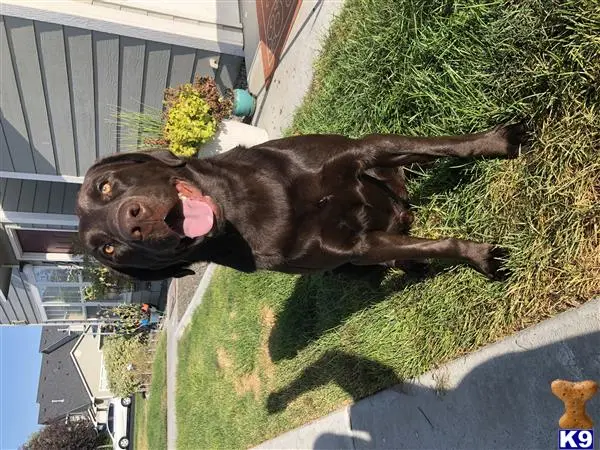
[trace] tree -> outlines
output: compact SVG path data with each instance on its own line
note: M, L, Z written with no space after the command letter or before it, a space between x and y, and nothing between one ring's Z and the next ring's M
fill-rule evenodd
M109 308L103 309L99 315L107 321L107 324L103 326L105 331L110 331L125 336L131 336L140 331L141 321L148 315L142 310L142 306L138 304L122 304Z
M50 424L46 425L40 430L32 434L27 442L22 446L23 450L91 450L95 449L101 440L92 422L85 420L64 423L64 420L59 420Z

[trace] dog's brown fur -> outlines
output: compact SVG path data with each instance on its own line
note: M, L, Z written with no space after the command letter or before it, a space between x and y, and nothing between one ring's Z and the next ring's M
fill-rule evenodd
M432 138L415 138L390 135L372 135L356 140L336 135L309 135L273 140L251 148L238 147L216 157L183 161L166 152L117 154L98 161L88 172L78 198L77 213L80 218L80 235L84 244L97 259L116 270L139 279L149 280L189 274L188 264L198 261L210 261L246 272L265 269L291 273L306 273L334 269L347 264L403 266L430 258L444 258L466 263L493 280L505 276L501 262L504 252L494 245L451 238L432 240L408 236L413 214L409 208L402 167L416 163L427 163L441 157L516 157L525 135L522 125L509 125L478 134ZM163 219L179 200L174 185L177 179L191 184L213 200L216 209L215 224L209 235L194 239L181 237L167 226ZM99 186L107 181L111 186L110 195L101 194ZM113 247L110 255L103 250L108 243Z

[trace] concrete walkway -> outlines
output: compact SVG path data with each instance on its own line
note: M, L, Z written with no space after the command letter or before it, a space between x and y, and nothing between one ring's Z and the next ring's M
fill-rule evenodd
M563 413L563 403L550 392L550 383L558 378L576 381L591 379L600 382L600 299L595 299L576 309L564 313L441 367L418 378L359 401L332 414L260 445L257 449L449 449L546 449L557 448L559 418ZM588 402L587 412L596 422L600 424L600 393ZM600 448L600 437L596 436L596 448Z
M209 264L203 271L188 279L186 284L196 281L197 287L192 295L188 287L181 288L181 280L175 278L171 283L168 294L168 314L165 326L167 334L167 444L169 450L176 450L177 434L176 407L176 388L178 353L178 342L192 318L194 312L201 303L216 267L214 264ZM187 304L184 314L178 314L178 305L181 301Z
M169 288L168 299L169 312L165 326L167 334L167 349L166 353L167 361L167 439L168 450L176 449L176 436L177 438L175 401L176 393L176 375L178 354L177 349L177 341L175 331L177 327L176 301L177 297L177 280L173 280Z
M282 136L285 131L291 124L294 112L301 103L310 86L313 75L313 64L319 53L332 21L342 8L344 0L303 0L283 50L279 64L274 74L268 90L264 89L264 75L260 58L255 58L253 63L248 66L248 77L249 89L257 98L257 109L252 120L253 124L266 130L270 138L277 138ZM252 21L246 18L244 24L244 35L246 41L253 41ZM255 2L244 2L246 6Z

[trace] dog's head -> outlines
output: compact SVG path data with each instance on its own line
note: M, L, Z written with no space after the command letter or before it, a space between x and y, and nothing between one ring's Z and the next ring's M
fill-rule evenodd
M188 165L167 151L116 154L99 160L88 170L78 196L76 212L79 217L79 235L81 241L90 254L102 263L120 272L142 280L154 280L187 275L193 272L185 267L190 263L186 258L204 239L218 230L220 213L219 208L215 201L200 190Z

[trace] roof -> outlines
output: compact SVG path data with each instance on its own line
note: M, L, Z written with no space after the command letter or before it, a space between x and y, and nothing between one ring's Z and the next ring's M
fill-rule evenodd
M63 331L59 331L54 327L43 327L40 345L40 352L42 352L42 358L37 398L39 406L38 424L46 424L74 412L87 409L91 404L91 400L81 379L70 353L76 344L80 333L68 333Z
M39 350L40 353L47 353L51 352L65 343L78 337L79 333L70 332L63 327L57 326L43 326L41 336Z
M4 298L8 297L11 280L12 272L12 267L0 267L0 296L3 296Z

